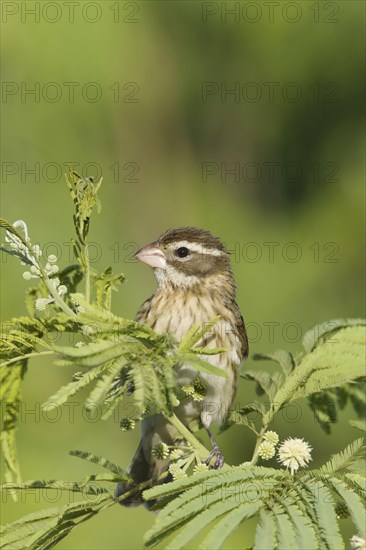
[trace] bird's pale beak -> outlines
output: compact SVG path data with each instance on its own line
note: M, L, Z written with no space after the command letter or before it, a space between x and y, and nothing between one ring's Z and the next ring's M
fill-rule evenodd
M154 244L149 244L139 250L135 255L136 258L141 261L152 267L164 269L166 265L166 260L165 256L163 252L159 247Z

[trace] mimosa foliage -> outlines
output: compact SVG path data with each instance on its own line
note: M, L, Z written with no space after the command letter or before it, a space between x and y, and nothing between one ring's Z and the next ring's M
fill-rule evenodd
M80 497L61 507L35 512L1 528L0 549L51 549L76 527L117 503L112 489L117 481L132 481L122 467L89 452L71 451L73 456L86 460L105 470L77 481L35 480L21 483L15 436L21 400L21 388L31 358L47 356L60 366L71 366L75 372L72 378L42 405L48 410L61 406L83 388L89 390L84 404L88 411L102 406L104 420L110 417L124 399L133 404L133 415L121 419L121 428L127 429L146 416L161 412L180 431L182 439L176 449L162 450L171 454L175 481L152 486L150 481L132 488L121 499L144 489L143 497L160 509L154 525L145 536L145 546L182 550L199 539L202 550L220 549L227 538L240 524L253 517L258 518L253 548L341 549L346 547L339 526L343 517L350 516L358 536L365 537L365 448L361 437L316 469L303 469L309 458L309 446L298 438L299 452L306 461L295 462L291 472L282 467L290 465L278 450L279 468L257 466L258 461L277 444L268 429L276 414L295 400L307 399L320 424L328 433L340 410L350 401L358 417L350 423L360 431L365 430L365 322L360 319L335 320L315 327L304 336L303 351L296 357L282 350L266 355L257 355L253 359L274 361L278 366L276 372L250 368L242 370L242 380L256 383L258 400L228 414L224 429L236 424L252 430L257 438L251 461L239 466L226 465L220 470L207 469L204 464L209 452L175 416L175 407L188 395L197 400L204 398L204 388L199 377L200 372L222 376L226 374L206 360L208 355L221 353L223 349L206 349L199 343L219 318L214 319L204 327L197 325L178 343L170 334L160 335L146 326L112 313L112 294L124 280L123 274L114 274L109 266L99 275L89 266L88 237L93 208L101 209L97 194L100 184L71 172L67 181L75 207L73 219L76 233L74 243L75 263L60 270L53 255L43 261L40 247L31 243L25 223L0 220L0 225L6 232L4 251L19 259L28 270L23 277L38 283L27 292L26 303L27 316L12 319L2 325L0 348L0 394L2 407L1 446L5 465L3 491L15 498L18 492L53 490ZM197 371L197 378L191 387L178 387L174 369L181 364L191 364ZM56 337L69 334L78 344L55 345Z

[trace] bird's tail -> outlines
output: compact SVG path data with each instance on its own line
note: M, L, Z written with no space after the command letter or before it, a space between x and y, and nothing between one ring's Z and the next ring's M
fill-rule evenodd
M147 503L143 500L141 491L135 491L123 499L121 497L136 488L136 486L144 482L151 481L143 487L143 491L151 486L166 482L172 479L170 475L161 480L157 479L169 469L169 458L163 459L154 456L153 449L157 445L163 443L167 445L175 445L175 439L178 434L177 430L167 420L163 415L159 414L147 418L142 421L142 437L136 452L127 470L133 481L132 483L126 482L122 482L118 483L115 491L115 497L121 499L120 504L129 507L134 507L144 503L148 509L155 503L151 501Z
M119 482L116 487L115 493L115 497L119 498L126 493L134 489L135 486L149 479L149 475L150 467L145 458L142 445L142 441L140 441L138 448L126 472L133 478L133 483L125 482ZM141 492L136 492L132 494L119 502L126 507L134 507L143 503Z

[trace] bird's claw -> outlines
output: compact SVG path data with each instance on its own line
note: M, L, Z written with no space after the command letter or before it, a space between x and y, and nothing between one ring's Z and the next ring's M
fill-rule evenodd
M220 450L219 447L215 446L210 453L205 463L208 467L213 457L214 458L215 457L214 469L219 469L223 466L224 462L225 461L224 456Z
M126 393L127 396L129 396L133 394L135 390L134 384L132 383L130 383L127 388Z

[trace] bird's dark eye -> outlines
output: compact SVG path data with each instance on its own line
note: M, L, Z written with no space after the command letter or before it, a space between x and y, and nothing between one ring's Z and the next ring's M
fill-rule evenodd
M189 252L188 248L186 247L181 247L175 250L175 255L179 257L180 258L184 258L188 256Z

